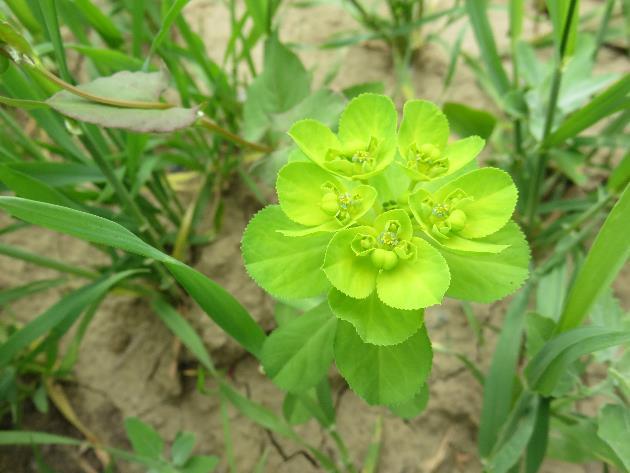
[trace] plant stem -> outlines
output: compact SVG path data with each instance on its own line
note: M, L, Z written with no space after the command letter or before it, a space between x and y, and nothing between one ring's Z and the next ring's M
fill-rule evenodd
M217 133L229 140L241 146L265 153L269 153L274 150L268 146L250 142L222 127L216 124L215 122L204 116L199 120L198 125Z
M349 453L347 448L341 437L336 430L334 426L330 430L330 434L334 441L336 445L341 456L342 462L345 468L345 471L349 473L355 473L356 471L355 467L349 457Z
M543 135L541 141L541 148L538 155L538 159L534 163L533 173L530 177L530 183L526 209L528 225L531 231L535 222L538 204L540 200L539 196L545 169L549 159L549 155L544 144L550 133L553 126L555 112L560 90L564 62L571 26L577 5L577 0L571 0L568 9L567 15L563 29L558 58L556 62L545 121Z
M66 82L53 74L41 66L35 66L35 70L43 74L49 80L65 90L90 101L116 107L123 108L146 109L163 110L173 108L175 105L159 102L150 102L123 100L116 99L95 95L87 92Z

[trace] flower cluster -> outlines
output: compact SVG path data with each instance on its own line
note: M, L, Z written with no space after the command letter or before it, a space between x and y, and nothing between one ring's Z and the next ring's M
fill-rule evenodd
M245 232L243 250L246 266L251 276L266 290L280 299L305 298L328 294L328 304L333 314L354 327L362 343L384 347L400 346L422 328L423 308L441 303L445 295L484 302L498 299L514 291L526 278L529 253L521 231L510 220L517 201L517 190L509 175L497 168L477 168L476 158L484 146L484 140L475 136L449 142L449 122L437 106L427 101L416 100L405 103L400 128L396 110L391 100L383 95L363 94L351 101L341 116L337 134L318 121L307 119L295 123L289 133L299 149L279 172L277 182L278 206L270 206L255 216Z

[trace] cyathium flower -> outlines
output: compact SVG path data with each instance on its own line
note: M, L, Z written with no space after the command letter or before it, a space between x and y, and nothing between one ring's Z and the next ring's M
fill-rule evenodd
M373 94L362 94L350 102L340 118L338 135L334 134L327 126L315 120L307 119L294 124L289 133L297 145L306 156L323 169L338 176L356 180L364 180L381 172L393 161L396 150L397 113L391 100L385 96Z

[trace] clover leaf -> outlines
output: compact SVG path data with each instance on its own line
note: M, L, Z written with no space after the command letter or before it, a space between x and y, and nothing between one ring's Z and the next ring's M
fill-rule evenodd
M372 208L377 196L377 192L373 187L365 185L350 187L344 184L316 165L309 162L294 162L286 165L280 170L276 185L280 205L284 213L295 222L310 227L306 229L294 231L282 231L286 236L298 236L320 231L332 232L341 229L350 225L367 213Z
M448 268L440 253L424 240L413 236L412 222L404 210L396 209L382 213L376 218L372 226L353 227L336 233L327 247L323 268L326 275L333 286L343 293L353 298L362 299L367 297L376 289L379 299L386 305L399 309L410 310L419 309L440 303L448 287L450 278Z
M327 171L341 177L358 180L364 180L381 172L393 161L396 150L396 137L397 115L393 102L388 98L381 95L366 93L353 99L341 115L338 135L334 134L326 125L311 119L301 120L294 124L289 133L293 140L309 159Z
M397 164L403 167L409 178L415 181L428 181L453 174L475 159L484 146L484 140L477 136L472 136L447 144L449 133L449 125L446 117L436 105L428 101L414 100L406 102L403 112L403 117L398 135L398 148L401 159Z
M409 206L416 220L426 235L439 245L457 251L500 253L506 248L505 244L492 244L478 240L499 230L509 221L517 202L518 192L510 176L505 172L495 168L485 168L472 171L452 180L432 193L422 188L416 190L409 196Z

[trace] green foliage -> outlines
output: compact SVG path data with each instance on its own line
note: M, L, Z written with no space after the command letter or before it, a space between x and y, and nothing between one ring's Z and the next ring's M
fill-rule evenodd
M468 171L483 146L483 139L473 136L448 144L449 128L446 117L436 106L423 100L406 103L399 131L395 110L389 98L367 92L352 99L341 116L337 135L322 122L310 119L298 121L288 132L310 164L300 156L280 170L276 184L280 205L267 207L252 219L243 236L243 254L247 270L258 284L273 295L286 300L328 295L328 307L339 320L336 324L334 361L355 392L372 404L392 405L407 402L401 412L420 411L422 398L418 397L431 365L430 343L422 326L424 308L441 303L445 294L475 300L490 301L499 299L519 288L528 275L529 249L517 226L509 221L516 205L517 191L509 175L495 168ZM320 306L320 322L311 311L283 325L266 341L262 364L279 386L292 392L312 387L320 379L332 359L326 346L335 329L327 307ZM305 365L312 367L302 386L296 380ZM426 370L413 370L421 362Z

